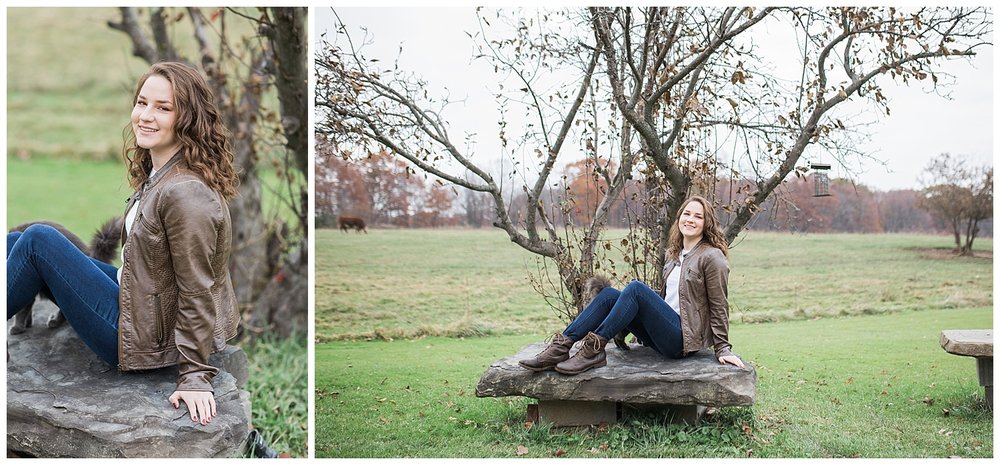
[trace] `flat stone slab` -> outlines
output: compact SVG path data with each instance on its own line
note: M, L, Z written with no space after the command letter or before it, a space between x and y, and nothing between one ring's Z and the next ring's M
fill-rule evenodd
M717 407L736 405L751 405L755 402L756 384L756 371L748 362L747 369L719 364L710 350L704 350L684 359L675 360L664 357L648 347L638 346L626 351L609 344L607 349L608 365L573 376L562 375L554 371L533 372L518 365L519 360L530 358L544 349L546 343L536 343L522 348L516 355L499 360L491 365L481 378L476 390L476 396L484 397L523 396L541 400L610 401L637 404L699 405Z
M987 330L946 330L941 332L940 340L940 344L943 349L948 352L957 355L979 357L993 357L993 342L992 329Z
M139 372L121 373L98 359L83 343L67 323L54 330L37 323L24 334L8 336L7 389L7 447L9 452L38 457L239 457L249 432L250 406L249 395L230 371L246 380L246 354L234 347L213 356L211 363L223 369L213 382L218 414L206 427L192 422L184 403L176 411L166 399L176 388L177 367Z

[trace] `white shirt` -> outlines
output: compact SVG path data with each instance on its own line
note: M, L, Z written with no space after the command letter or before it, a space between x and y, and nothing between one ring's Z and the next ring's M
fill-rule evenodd
M141 197L140 200L134 203L127 213L124 221L125 233L125 237L127 240L138 212L138 207L141 202ZM120 252L121 267L117 271L117 278L120 286L122 276L122 271L124 264L124 245ZM157 171L152 169L147 179L151 179L156 172Z
M681 266L685 258L689 251L683 251L683 249L679 255L679 263L671 271L666 279L664 300L676 313L680 314L679 301L679 287L681 271Z

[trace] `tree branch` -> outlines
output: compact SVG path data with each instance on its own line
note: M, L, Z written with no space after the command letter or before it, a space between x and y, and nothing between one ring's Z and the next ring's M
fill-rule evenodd
M140 58L150 64L157 62L160 58L155 46L149 38L142 30L135 7L120 7L121 21L117 23L108 20L107 25L111 28L126 33L129 37L133 45L133 56Z

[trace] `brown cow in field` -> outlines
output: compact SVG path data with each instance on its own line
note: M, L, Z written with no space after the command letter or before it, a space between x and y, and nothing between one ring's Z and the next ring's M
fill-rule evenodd
M366 225L363 219L357 217L345 216L340 216L338 220L340 228L346 233L351 228L356 229L359 233L363 231L367 233Z

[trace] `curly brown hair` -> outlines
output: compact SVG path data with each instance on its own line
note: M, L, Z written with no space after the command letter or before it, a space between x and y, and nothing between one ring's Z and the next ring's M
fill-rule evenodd
M200 73L191 66L178 62L157 62L139 80L132 100L133 106L137 101L139 93L149 76L158 75L170 82L173 91L177 114L174 130L187 164L207 185L227 199L235 197L238 193L239 179L234 167L234 153L230 140L230 133L223 123L212 91ZM149 150L138 146L130 122L123 131L124 139L123 157L128 170L130 187L138 191L148 178L152 167L152 158Z
M695 195L688 198L682 203L676 214L676 218L669 232L668 246L666 255L668 260L677 260L680 252L683 246L683 236L680 231L679 226L681 216L684 209L692 202L697 202L701 204L704 210L704 225L702 241L707 242L711 246L720 249L727 258L728 256L728 243L720 226L713 206L708 200L700 196Z

